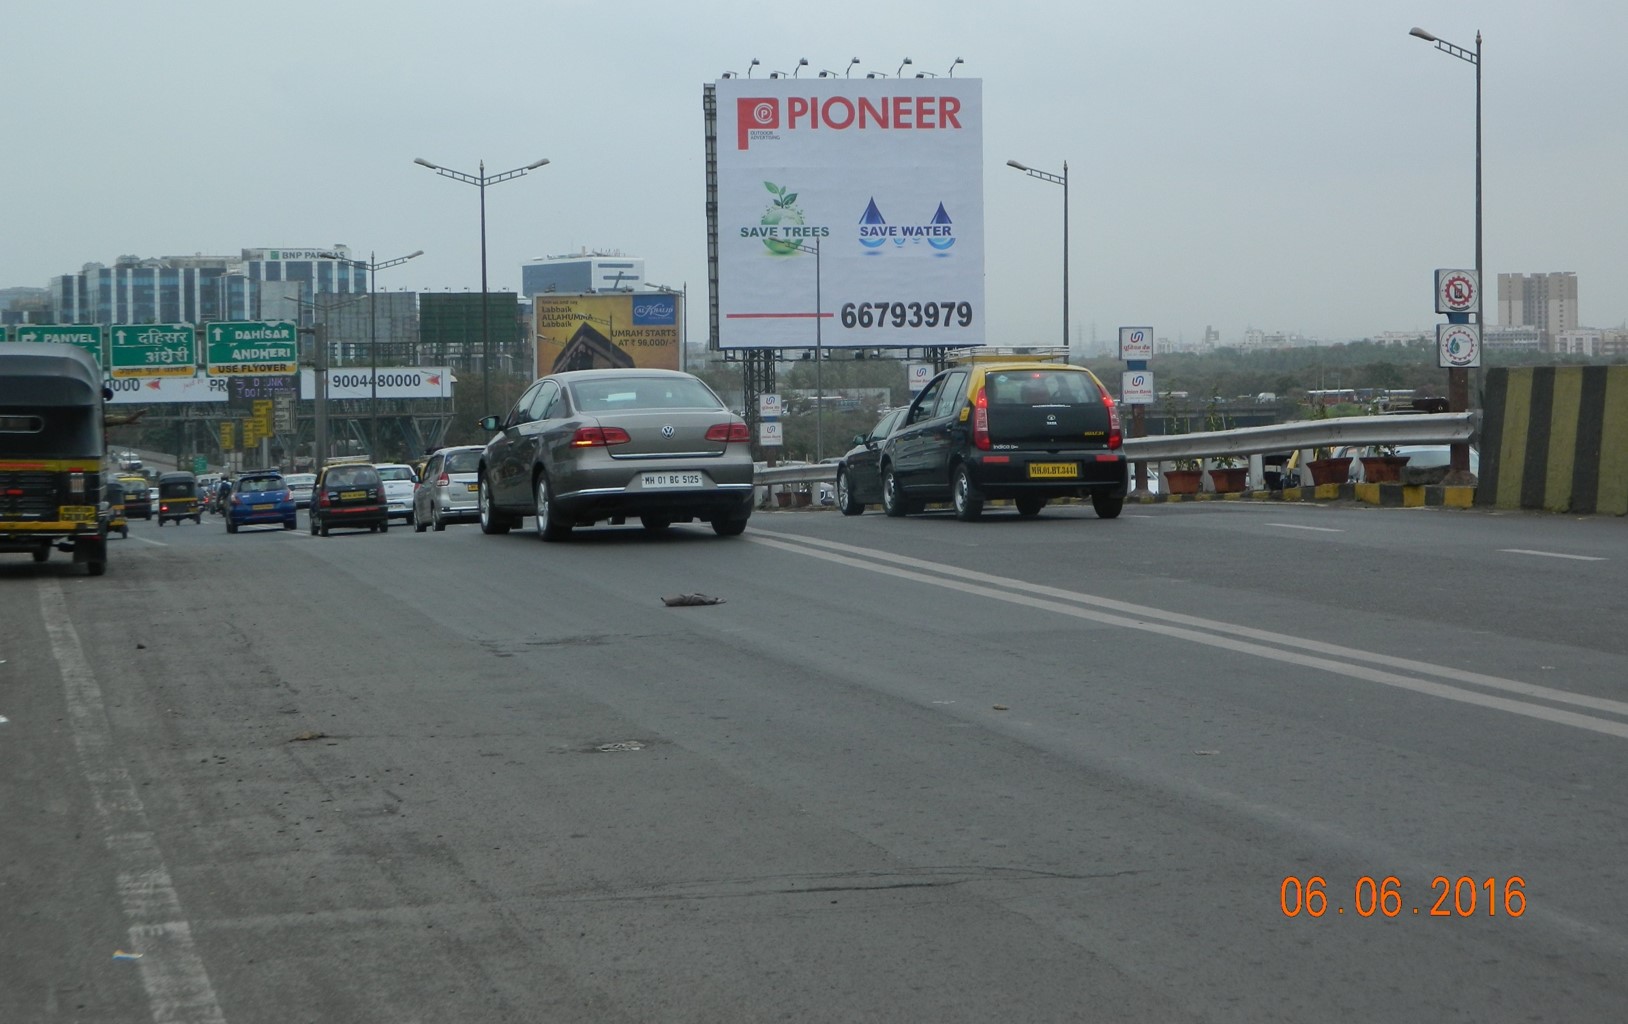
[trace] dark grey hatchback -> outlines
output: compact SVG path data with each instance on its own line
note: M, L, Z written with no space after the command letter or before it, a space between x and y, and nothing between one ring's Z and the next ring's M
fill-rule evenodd
M986 499L1012 499L1020 516L1034 516L1053 498L1089 497L1099 518L1118 517L1128 488L1119 412L1107 390L1088 368L1032 361L974 363L943 370L926 385L882 447L880 465L882 505L889 516L903 516L935 501L950 501L958 518L970 521L981 516Z
M661 532L677 522L706 521L720 537L742 534L752 510L754 472L748 427L699 379L682 371L624 368L558 372L535 381L505 417L488 416L481 425L496 433L486 445L478 471L478 499L483 533L504 533L534 514L538 534L545 540L565 539L574 527L607 521L618 525L635 516L648 532Z

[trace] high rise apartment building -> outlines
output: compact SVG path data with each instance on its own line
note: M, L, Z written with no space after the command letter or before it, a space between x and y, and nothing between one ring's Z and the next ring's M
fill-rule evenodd
M1505 327L1526 326L1536 327L1548 340L1579 326L1577 278L1575 272L1554 272L1543 274L1498 274L1497 286L1498 323Z

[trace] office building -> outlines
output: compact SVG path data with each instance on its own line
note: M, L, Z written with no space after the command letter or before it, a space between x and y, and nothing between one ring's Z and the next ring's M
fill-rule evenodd
M366 266L353 261L345 245L322 249L304 248L243 249L237 257L204 255L151 257L120 256L112 266L89 262L77 273L53 277L48 288L52 317L58 323L195 323L264 319L270 315L261 310L261 286L267 283L292 284L306 302L318 293L355 293L367 291ZM271 289L280 295L288 289Z
M579 254L546 257L521 265L522 279L521 295L527 299L545 293L579 294L619 290L644 290L644 259L613 252L589 252L585 250Z

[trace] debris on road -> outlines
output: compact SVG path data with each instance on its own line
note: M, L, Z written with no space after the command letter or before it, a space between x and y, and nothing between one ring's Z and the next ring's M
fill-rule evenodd
M713 597L700 593L693 593L673 596L666 596L661 599L666 606L681 606L712 605L725 603L725 599L720 597Z

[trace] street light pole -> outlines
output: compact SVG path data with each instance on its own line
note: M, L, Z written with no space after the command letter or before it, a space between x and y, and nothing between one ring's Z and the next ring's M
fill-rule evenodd
M815 313L816 335L815 359L816 365L816 462L823 461L823 309L821 271L821 254L820 237L815 237L812 245L801 242L790 243L799 251L813 253L816 264L816 306Z
M1038 179L1061 185L1063 190L1063 248L1062 271L1063 285L1062 308L1063 347L1065 352L1070 352L1069 273L1069 223L1068 166L1065 160L1062 165L1062 171L1060 175L1032 168L1015 160L1007 160L1008 165Z
M1484 295L1487 284L1484 274L1483 255L1482 152L1482 76L1481 67L1482 33L1477 31L1474 52L1450 43L1419 27L1414 27L1409 34L1431 43L1439 50L1471 64L1475 70L1475 262L1476 281L1475 314L1478 331L1484 334ZM1449 368L1448 395L1450 412L1464 412L1469 410L1469 369L1464 367ZM1456 443L1450 446L1450 464L1449 483L1462 481L1470 474L1469 447L1468 443Z
M413 162L452 179L476 185L479 191L481 270L482 367L483 375L482 413L491 412L491 384L490 371L491 353L487 293L487 258L485 186L522 176L549 163L550 159L544 158L522 167L489 176L484 172L484 160L480 161L478 173L474 175L439 166L421 158L416 158Z
M400 265L423 254L423 250L419 250L405 256L381 262L375 259L376 253L370 251L369 261L365 263L358 261L353 262L369 271L370 358L371 366L370 377L372 390L369 411L369 440L372 458L378 459L382 457L378 431L378 390L377 386L378 360L376 296L376 274L379 269L385 269Z

